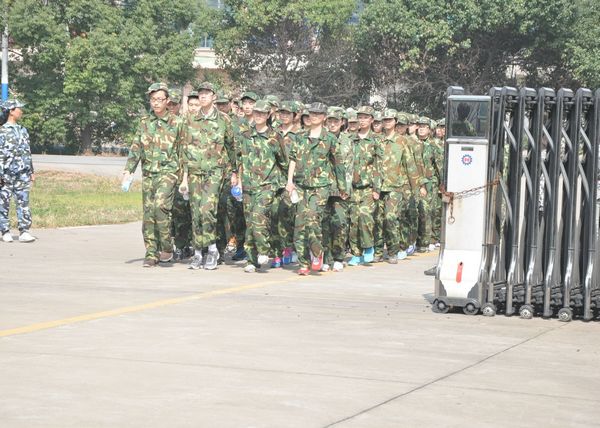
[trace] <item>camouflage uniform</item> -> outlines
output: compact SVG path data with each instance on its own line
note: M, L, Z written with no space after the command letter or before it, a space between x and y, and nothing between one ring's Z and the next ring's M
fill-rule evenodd
M330 184L335 182L338 190L345 191L345 172L339 147L335 137L324 126L318 139L311 138L309 132L302 134L290 152L290 161L296 161L296 172L295 179L298 186L300 199L295 223L294 240L300 268L306 267L310 264L309 250L317 257L323 255L323 249L322 222L325 209L330 193ZM310 111L326 113L326 107L319 103L313 103Z
M353 141L349 133L341 133L338 137L338 148L345 171L345 186L344 190L348 197L347 199L342 199L337 191L332 191L328 201L324 218L323 232L325 248L325 263L331 265L334 261L341 262L345 259L348 246L348 236L350 220L350 199L352 195L353 159Z
M239 165L243 168L242 177L244 211L246 219L246 226L245 249L248 255L248 262L258 267L257 255L271 255L270 241L271 215L273 200L277 191L284 187L283 171L287 168L287 160L282 138L269 126L265 132L258 132L254 125L240 134L240 140L236 148ZM256 111L269 110L265 103L259 100L255 107Z
M288 192L281 188L277 193L273 203L272 212L272 241L271 243L273 251L276 257L281 256L285 248L293 248L293 237L296 212L296 204L292 203ZM286 157L288 157L292 146L295 144L299 136L302 131L294 124L291 130L285 133L280 127L277 131L283 141L286 153ZM289 102L284 101L280 110L295 112L296 108Z
M385 136L382 142L383 150L383 155L380 159L378 169L382 175L381 193L380 197L384 220L383 228L385 241L389 255L393 257L401 250L405 250L409 247L408 231L402 224L401 219L409 210L409 205L412 195L412 191L407 173L404 168L407 164L412 165L412 155L407 145L406 138L395 133L389 136Z
M18 227L21 233L28 231L32 223L31 212L29 206L29 193L31 185L31 176L34 172L32 161L28 131L22 125L5 123L0 130L0 236L10 230L9 213L10 201L13 194L16 200ZM24 105L13 100L12 103L20 108Z
M352 185L353 189L350 207L350 213L351 222L349 234L350 248L353 255L357 257L363 255L363 250L374 246L374 238L373 234L374 222L375 202L372 193L380 191L381 179L379 172L375 168L382 155L381 146L378 137L370 130L365 138L360 138L358 134L353 135L353 156L354 160Z
M146 259L158 260L159 251L172 252L173 245L170 234L171 212L176 185L180 168L180 145L182 130L182 121L178 116L168 113L160 118L152 112L147 116L143 117L138 130L130 148L125 170L133 174L137 166L141 162L142 171L143 219L142 231L146 250Z
M444 158L444 141L433 137L427 140L429 141L428 149L424 154L426 162L432 166L433 174L431 177L431 193L430 197L431 205L431 236L433 242L440 242L442 206L441 194L439 190L442 178Z
M197 115L189 115L185 123L182 141L182 160L183 172L188 175L188 182L192 215L194 249L199 250L217 242L217 207L221 189L227 173L236 170L236 161L232 126L229 117L213 106L211 111L206 115L200 110Z

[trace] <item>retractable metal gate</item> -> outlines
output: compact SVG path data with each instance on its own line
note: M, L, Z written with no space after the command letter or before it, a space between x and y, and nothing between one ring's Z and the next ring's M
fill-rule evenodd
M574 316L587 320L598 318L600 305L600 285L598 279L598 203L600 124L600 90L579 89L574 93L571 89L492 88L487 96L469 96L459 87L449 87L446 117L448 136L445 145L445 166L442 190L444 205L441 248L435 283L434 312L446 312L453 307L462 307L465 313L491 316L499 312L512 315L518 312L522 318L557 316L561 321L570 321ZM483 156L486 160L485 167L479 164Z

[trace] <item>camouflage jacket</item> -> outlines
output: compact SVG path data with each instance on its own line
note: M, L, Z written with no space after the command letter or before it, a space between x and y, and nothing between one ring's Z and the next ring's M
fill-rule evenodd
M433 137L430 137L425 140L420 140L420 146L422 146L422 158L424 167L425 175L427 179L428 190L431 190L431 186L436 187L439 182L436 175L436 160L438 157L438 149Z
M381 191L412 191L412 187L410 181L409 175L416 176L416 169L412 160L412 156L405 137L394 132L390 137L384 136L382 143L383 155L380 159L377 169L381 172L382 180Z
M352 186L353 176L354 160L353 141L350 134L344 132L337 135L338 145L338 151L340 154L342 163L345 170L345 185L344 189L346 194L350 196L352 193ZM339 196L339 194L332 190L332 196Z
M265 132L258 132L253 125L240 134L237 146L237 157L238 165L242 166L242 184L244 191L250 193L255 192L261 189L274 190L284 187L285 183L284 175L287 170L287 159L282 137L269 126Z
M443 178L444 162L444 141L438 138L433 138L429 140L431 141L430 147L425 156L425 161L428 161L432 164L434 173L434 178L439 186Z
M196 114L188 115L183 128L181 158L184 173L201 175L218 171L235 171L237 163L235 153L233 128L228 116L215 108L206 116L201 111Z
M0 129L0 176L7 175L15 177L25 174L29 175L34 173L32 159L29 136L27 129L20 125L16 124L5 123Z
M354 188L361 188L372 187L373 191L379 192L381 188L381 177L380 173L376 168L382 155L382 146L378 137L370 130L365 138L360 138L358 134L350 134L353 140L353 177L352 184Z
M410 149L415 168L417 172L415 179L411 182L411 186L415 192L421 187L429 183L429 173L426 169L423 159L424 144L416 136L412 135L410 136L406 136L406 140Z
M168 112L164 117L160 118L152 112L148 115L143 117L135 137L131 145L125 169L131 173L135 171L137 164L141 162L142 170L143 174L168 173L173 173L178 174L180 169L180 149L182 134L183 122L181 118Z
M289 159L296 162L296 170L302 172L301 175L296 176L297 183L300 187L307 188L317 188L329 186L335 182L339 191L345 189L345 170L342 159L337 140L324 126L319 137L320 138L311 138L308 131L299 135L295 144L291 147Z

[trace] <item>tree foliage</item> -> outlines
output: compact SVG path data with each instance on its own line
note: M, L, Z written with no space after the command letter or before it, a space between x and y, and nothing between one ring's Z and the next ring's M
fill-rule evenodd
M10 7L9 25L14 51L20 54L20 61L16 62L11 74L13 87L29 103L26 119L33 141L43 145L66 145L75 143L73 149L80 151L90 151L93 142L124 138L131 132L136 123L131 119L145 106L144 93L150 83L157 80L166 80L173 84L182 84L193 77L192 59L198 32L202 31L204 14L199 2L191 0L137 0L122 2L102 0L56 0L52 1L20 0Z

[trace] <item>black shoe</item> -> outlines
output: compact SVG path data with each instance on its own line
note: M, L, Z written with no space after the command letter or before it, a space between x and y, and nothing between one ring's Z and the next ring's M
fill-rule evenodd
M183 260L183 250L178 248L176 248L173 254L173 260L177 262L179 262Z
M429 276L435 276L436 274L437 266L435 266L429 269L424 271L424 275Z

